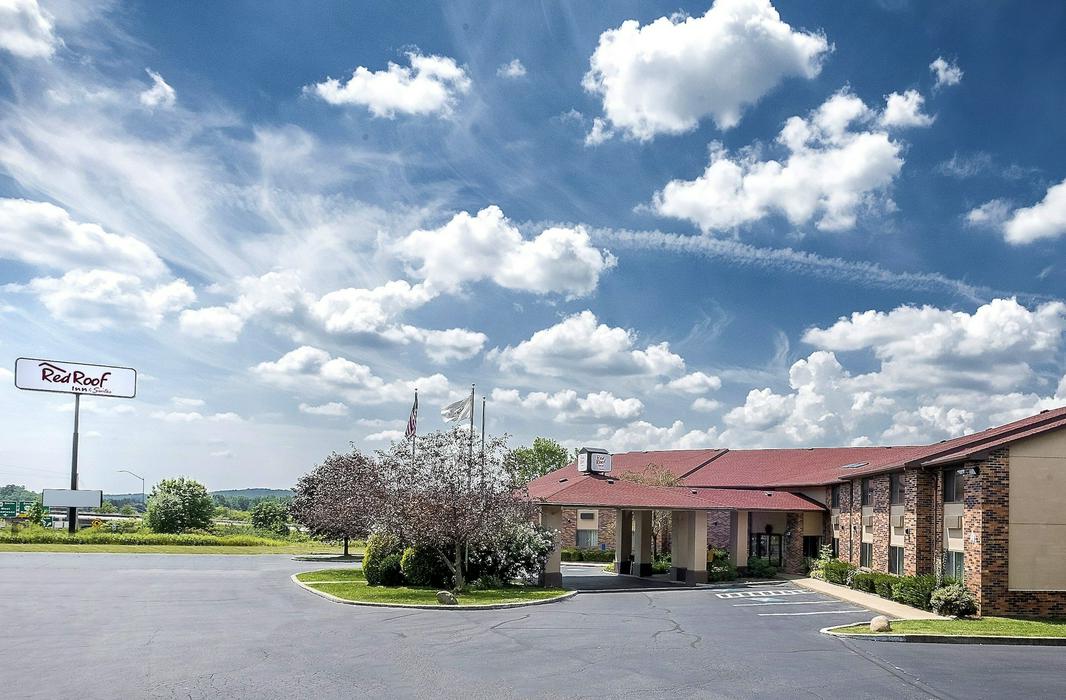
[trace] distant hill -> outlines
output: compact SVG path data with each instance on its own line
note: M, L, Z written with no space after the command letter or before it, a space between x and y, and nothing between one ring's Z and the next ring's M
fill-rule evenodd
M267 498L280 500L293 498L293 491L286 489L252 488L238 489L212 491L208 493L212 496L221 496L227 499L232 499L242 497L252 500ZM139 502L142 494L138 493L112 494L104 494L103 499L115 503L126 501L134 501Z

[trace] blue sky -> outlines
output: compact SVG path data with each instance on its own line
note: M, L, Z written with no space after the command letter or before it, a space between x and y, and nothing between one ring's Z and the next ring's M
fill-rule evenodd
M780 2L724 0L715 3L458 3L410 5L331 3L83 3L19 0L0 6L0 353L0 410L0 481L61 487L68 472L71 400L15 390L10 373L18 355L128 365L142 373L137 399L84 401L81 485L111 491L131 488L121 468L156 478L182 473L215 487L286 486L333 449L383 447L402 433L415 385L421 392L421 431L442 426L436 409L476 385L488 399L488 427L524 444L537 435L619 451L638 449L911 443L943 439L1066 403L1062 253L1066 240L1066 176L1063 129L1066 11L1059 3Z

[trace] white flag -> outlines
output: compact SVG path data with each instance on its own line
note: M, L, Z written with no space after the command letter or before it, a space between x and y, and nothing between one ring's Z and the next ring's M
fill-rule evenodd
M449 422L461 421L470 417L473 406L472 397L468 397L450 404L441 409L441 416L444 421Z

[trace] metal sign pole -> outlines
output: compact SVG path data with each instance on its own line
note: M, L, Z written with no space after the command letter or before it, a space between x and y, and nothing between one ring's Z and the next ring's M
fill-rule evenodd
M75 397L74 420L74 428L72 446L71 479L71 490L78 490L78 475L77 471L78 459L79 425L80 403L80 394L76 393ZM68 510L68 533L73 534L77 531L77 507L70 507Z

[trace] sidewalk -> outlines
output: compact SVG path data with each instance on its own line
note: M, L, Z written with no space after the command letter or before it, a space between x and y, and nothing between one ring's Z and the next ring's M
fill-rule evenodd
M930 612L919 609L889 600L876 595L829 583L819 579L789 575L779 576L788 580L798 586L834 597L869 609L884 615L892 619L947 619Z

